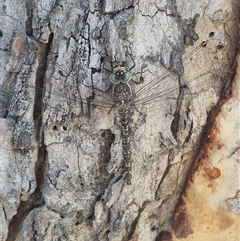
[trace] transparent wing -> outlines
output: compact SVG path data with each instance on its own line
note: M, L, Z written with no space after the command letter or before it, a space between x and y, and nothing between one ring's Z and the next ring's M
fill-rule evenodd
M30 92L34 90L35 94L40 93L44 97L42 102L35 102L35 104L40 105L45 104L53 108L57 109L61 108L61 103L63 103L80 108L84 110L88 110L92 107L107 110L109 111L114 105L112 94L110 90L108 92L104 92L83 83L71 75L71 72L65 70L56 63L56 67L55 73L57 73L56 77L52 76L51 77L59 81L51 81L46 88L41 88L30 85L25 86ZM162 74L147 83L144 83L142 88L138 89L135 93L133 99L133 104L136 106L149 104L158 101L159 98L175 92L179 90L178 76L173 74L177 69L183 65L185 67L192 62L192 57L198 55L198 53L205 49L207 42L204 42L184 56L183 60L174 66L171 71L167 70ZM11 90L6 88L1 90L8 98L1 96L2 101L13 104L14 102L14 97L10 102L9 98L10 96L15 97L19 89ZM207 70L204 72L196 74L197 76L188 81L192 83L197 82L201 76L211 73L212 70ZM21 100L16 101L24 101L24 95Z
M147 105L153 102L159 101L157 100L163 97L174 92L179 91L178 76L176 73L178 69L182 66L186 67L187 65L192 64L192 60L193 56L197 56L200 52L206 49L206 45L208 44L208 41L205 41L191 51L186 55L184 57L182 61L177 64L170 70L166 70L160 75L147 83L143 83L143 86L134 93L133 100L133 104L137 107L141 105ZM94 90L95 96L94 105L98 108L108 108L114 105L113 101L112 96L100 91L96 89ZM196 73L195 77L191 79L188 79L188 81L195 85L201 77L210 73L214 70L208 70L200 73ZM59 66L58 67L61 74L67 76L72 83L77 80L68 72ZM79 82L79 88L86 89L86 86ZM86 92L90 91L88 86Z
M179 80L180 76L173 72L178 69L178 67L182 65L185 67L193 62L193 56L198 56L199 53L205 49L207 42L204 42L198 46L186 55L184 56L183 60L173 67L171 71L166 70L163 74L157 77L146 84L135 92L134 103L135 106L146 105L156 101L166 95L179 91L179 88L181 88L181 84ZM199 83L199 79L205 75L212 73L214 71L211 66L207 66L208 70L201 72L195 73L195 76L187 81L190 85L195 85Z
M169 84L169 78L171 78L171 76L167 76L169 77L165 79L168 80L168 83L165 81L163 81L156 86L154 87L159 89L153 94L152 92L152 95L145 95L145 93L144 93L141 95L136 97L133 102L134 106L138 107L143 105L147 105L157 101L165 96L169 96L169 95L174 93L175 92L179 92L179 91L182 86L181 87L178 83L175 85L170 86ZM188 80L188 84L190 84L196 86L202 84L198 81L203 77L214 72L216 70L212 69L205 72L201 73L195 77L191 79Z
M94 107L101 108L106 110L110 110L114 104L111 97L111 93L105 93L98 90L94 89L90 86L86 86L82 84L71 91L64 88L60 93L58 87L56 91L52 85L47 91L46 88L34 87L36 86L26 84L23 88L19 88L11 89L4 85L1 90L0 95L1 104L3 109L12 109L16 113L18 113L17 109L19 105L24 104L24 102L30 101L29 98L30 95L33 101L35 95L40 95L44 98L40 101L35 101L35 105L41 106L46 105L57 110L62 107L60 103L67 103L69 106L74 105L78 106L84 110ZM58 103L56 105L53 103Z

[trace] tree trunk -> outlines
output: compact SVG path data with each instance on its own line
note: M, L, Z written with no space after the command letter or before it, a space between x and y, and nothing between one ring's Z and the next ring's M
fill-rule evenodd
M228 74L233 59L237 38L236 15L234 1L197 1L129 1L96 1L2 1L1 42L1 190L1 240L103 240L119 241L136 240L140 241L163 240L204 240L193 234L205 232L198 225L196 219L193 224L190 217L199 215L186 204L194 194L200 199L207 186L198 186L202 189L187 193L200 165L210 176L208 170L215 170L220 157L206 163L202 160L210 157L203 155L205 138L212 130L207 123L208 113L214 109L210 123L216 116L216 106L222 105L220 97L223 89L230 89ZM132 184L128 186L123 177L124 167L120 114L113 105L112 86L109 79L114 67L122 65L132 76L131 85L133 93L129 124L132 168ZM209 226L208 232L217 220L205 220L204 225ZM227 240L225 236L216 234L212 240ZM237 140L228 150L236 150L239 146ZM235 188L230 196L226 194L225 199L234 197ZM235 170L231 170L227 175L235 175ZM236 216L230 218L236 224ZM184 190L184 197L179 197ZM231 96L224 95L225 100ZM225 146L224 141L218 144ZM234 227L231 232L236 234Z

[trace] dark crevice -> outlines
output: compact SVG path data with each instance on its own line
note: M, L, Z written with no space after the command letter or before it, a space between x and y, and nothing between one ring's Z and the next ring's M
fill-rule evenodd
M58 129L58 128L55 124L52 128L52 130L57 131Z
M2 210L4 215L5 220L7 220L7 216L6 211L4 207L5 206L2 206Z
M35 167L35 173L37 186L35 190L28 200L26 201L21 202L17 210L17 214L13 216L13 217L9 225L8 234L6 241L13 241L17 239L18 234L22 227L22 225L25 219L32 210L44 204L44 200L42 196L42 190L44 182L44 178L45 170L47 159L47 154L46 147L42 142L42 146L39 148L38 153L38 158Z
M183 98L183 92L182 90L188 87L186 86L182 86L179 93L178 98L176 103L177 103L175 112L174 113L174 117L171 124L171 131L175 139L176 140L177 140L179 128L180 122L179 124L180 120L180 112L184 96ZM179 83L180 85L180 81L179 79Z
M35 87L36 85L35 98L35 103L33 113L33 118L35 123L35 127L36 139L39 143L41 142L40 138L42 119L42 103L41 105L43 96L43 92L38 90L43 89L44 85L44 78L47 66L47 57L50 51L50 49L53 39L54 35L52 32L49 37L48 42L47 44L39 43L39 57L38 62L39 60L39 65L36 72Z
M3 116L3 118L7 118L8 114L9 116L9 112L10 111L6 110Z
M167 177L170 172L170 171L172 167L171 162L173 159L174 155L174 151L172 148L169 152L168 158L167 162L168 162L167 166L162 175L162 177L158 185L157 190L155 193L155 200L160 200L161 186L164 182L166 177Z
M140 217L141 212L139 209L138 215L133 221L129 227L129 231L127 236L125 240L124 238L124 241L130 240L132 239L137 226L138 221Z
M113 142L115 138L115 136L116 135L112 134L111 130L107 129L106 130L102 130L101 137L102 137L101 154L101 159L102 159L104 163L108 163L110 159L111 155L110 149Z
M130 224L128 229L127 234L123 240L123 241L134 240L134 234L139 220L142 213L145 209L149 203L149 201L144 201L144 202L138 211L138 214L131 224Z
M49 40L47 44L39 43L39 57L38 59L39 65L36 72L35 83L36 88L35 95L35 103L33 113L33 117L35 125L35 131L36 139L39 144L38 155L37 160L35 164L35 175L37 187L36 188L27 201L22 201L19 206L16 214L12 218L9 225L8 234L6 241L13 241L17 239L18 234L22 227L24 221L30 212L35 208L40 206L44 204L44 200L42 196L42 191L44 183L44 179L47 162L47 154L46 147L43 141L43 135L41 135L42 115L42 104L43 93L37 90L43 88L44 84L44 77L46 70L47 57L50 50L50 48L53 38L53 34L49 35Z
M32 16L33 18L32 13L28 18L25 23L26 33L27 36L33 36L32 21Z
M176 141L177 139L177 135L179 128L179 123L180 115L178 111L180 110L176 110L174 114L174 116L173 120L171 124L171 131Z
M33 36L32 20L33 16L32 14L33 10L33 2L31 0L27 0L25 4L28 18L27 19L25 22L25 31L27 36Z
M220 44L216 46L216 49L219 50L223 48L225 48L223 47L225 46Z
M191 121L191 125L189 129L188 134L186 137L184 142L187 143L189 142L193 133L192 134L193 128L193 121ZM189 108L188 111L187 109L188 113L190 112ZM188 116L189 118L189 115Z
M210 38L214 37L215 33L214 32L210 32L209 35Z
M195 28L197 23L197 19L198 19L200 15L199 14L195 14L194 18L184 19L182 25L184 36L184 43L187 45L193 45L195 40L196 42L199 38L198 34L196 33Z

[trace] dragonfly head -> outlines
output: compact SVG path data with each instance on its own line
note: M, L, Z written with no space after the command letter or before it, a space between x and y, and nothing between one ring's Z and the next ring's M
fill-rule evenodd
M127 72L125 67L119 66L118 66L113 69L113 74L110 75L110 80L113 84L128 83L129 81L132 77L130 73L131 72Z
M113 74L119 77L123 76L126 72L126 68L124 67L123 67L117 66L119 67L115 67L113 70Z

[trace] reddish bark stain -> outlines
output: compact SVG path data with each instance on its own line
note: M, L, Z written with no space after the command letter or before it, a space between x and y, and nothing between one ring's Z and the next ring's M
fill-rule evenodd
M172 241L172 237L171 233L170 233L166 231L163 231L159 233L155 240L156 241Z
M26 41L21 35L17 33L14 40L13 44L13 48L15 52L16 56L18 56L25 50L26 46Z
M218 168L214 167L209 167L211 168L204 168L204 170L209 178L209 180L211 180L219 178L221 174L221 172Z
M177 206L173 219L173 224L172 224L175 235L178 238L185 238L191 234L195 233L194 232L191 226L187 212L186 207L186 205L182 198L181 198Z

